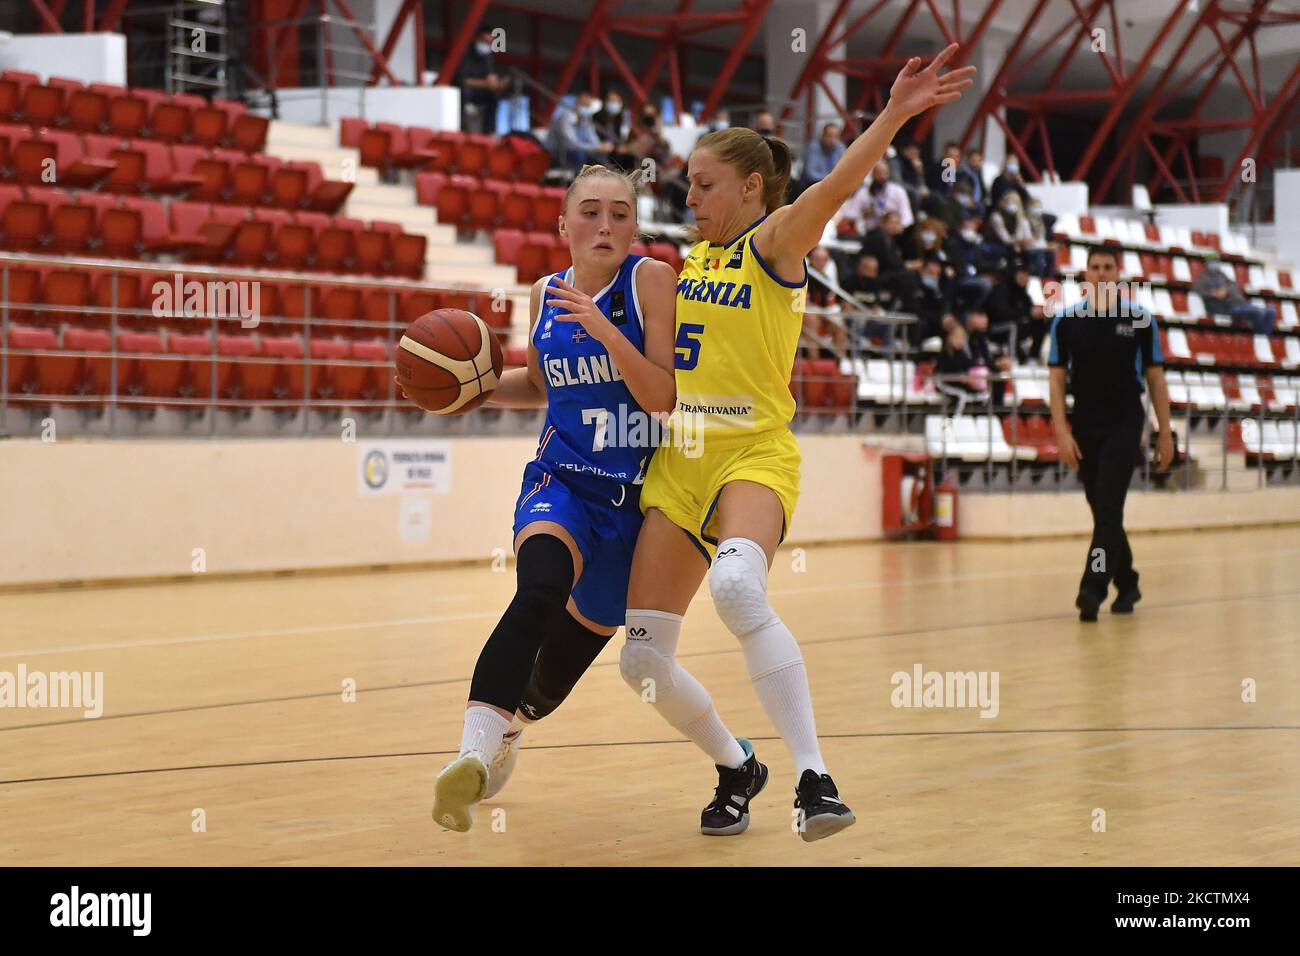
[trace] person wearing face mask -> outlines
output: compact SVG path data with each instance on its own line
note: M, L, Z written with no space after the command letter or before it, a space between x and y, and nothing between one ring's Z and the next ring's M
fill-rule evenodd
M959 228L949 233L944 245L947 260L953 271L955 285L954 296L968 308L978 308L992 288L992 281L979 273L977 256L981 242L980 226L981 222L977 217L968 215L960 220Z
M625 141L624 126L625 120L623 100L621 94L616 91L610 91L592 120L601 139L614 145L616 152L619 145Z
M1031 197L1026 216L1029 223L1032 238L1025 251L1031 274L1044 278L1050 278L1054 273L1053 263L1054 255L1054 248L1050 238L1051 234L1051 227L1048 220L1054 223L1055 217L1045 216L1040 201Z
M477 34L475 44L465 54L455 75L454 84L461 89L462 131L492 134L496 132L496 119L499 96L507 87L507 81L497 73L492 50L493 30L485 27Z
M908 327L908 335L913 345L920 345L925 339L941 334L943 316L951 311L951 301L943 282L943 265L936 255L926 258L921 268L918 284L914 293L911 311L918 316L919 322Z
M1013 157L1007 160L1003 171L994 181L990 190L990 203L992 207L997 207L1007 191L1015 191L1019 197L1022 209L1027 209L1031 201L1031 197L1025 185L1019 161Z
M986 240L1001 247L1008 259L1014 254L1028 249L1034 242L1028 219L1023 212L1019 194L1011 190L1006 190L1003 194L997 207L989 216L986 222Z
M762 111L756 115L753 129L766 140L776 135L776 124L772 113L766 111Z
M581 93L573 106L561 105L557 108L548 131L546 146L557 166L576 171L587 165L606 165L609 161L613 143L600 139L593 119L600 109L600 101L590 92Z

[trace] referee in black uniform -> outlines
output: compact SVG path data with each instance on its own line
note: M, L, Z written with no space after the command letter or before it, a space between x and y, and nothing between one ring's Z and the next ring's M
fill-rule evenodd
M1141 596L1123 523L1124 502L1137 459L1146 417L1142 401L1144 383L1149 386L1158 421L1157 470L1166 470L1173 458L1169 405L1159 336L1152 315L1120 290L1120 252L1104 246L1089 249L1082 300L1066 308L1053 319L1050 331L1050 403L1060 460L1079 472L1093 517L1093 533L1076 603L1082 620L1093 622L1113 580L1118 593L1111 605L1111 612L1130 613ZM1074 404L1068 419L1066 408L1067 377Z

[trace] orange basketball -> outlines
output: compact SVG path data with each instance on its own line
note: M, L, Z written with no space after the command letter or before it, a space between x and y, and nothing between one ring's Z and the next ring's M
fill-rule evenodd
M411 323L400 341L395 362L398 382L406 396L421 408L434 413L448 415L465 413L481 405L498 383L503 368L503 355L499 344L484 322L472 313L457 309L440 309L419 317Z

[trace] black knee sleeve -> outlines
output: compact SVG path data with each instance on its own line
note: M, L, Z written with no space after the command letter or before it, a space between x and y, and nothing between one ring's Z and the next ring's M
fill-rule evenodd
M513 712L517 707L528 682L538 650L556 618L566 617L565 606L574 582L574 567L571 553L566 544L554 536L542 534L525 539L517 554L517 589L514 597L481 651L472 679L469 699L486 703Z
M518 709L531 720L539 720L551 713L560 705L608 642L611 637L592 632L567 612L553 621L544 638Z

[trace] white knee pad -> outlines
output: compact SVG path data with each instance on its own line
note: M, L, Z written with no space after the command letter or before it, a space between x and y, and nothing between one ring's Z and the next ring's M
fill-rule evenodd
M767 562L763 549L753 540L733 536L718 544L717 555L709 575L710 590L719 618L735 636L742 638L770 624L777 619L767 600L766 594Z
M679 639L682 616L654 610L628 609L626 616L626 639L620 653L620 675L635 692L649 700L665 700L670 697L675 686L674 673L676 669L673 657Z

